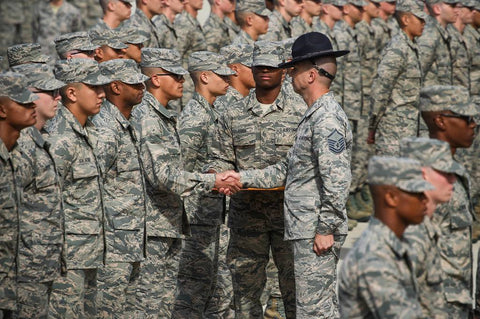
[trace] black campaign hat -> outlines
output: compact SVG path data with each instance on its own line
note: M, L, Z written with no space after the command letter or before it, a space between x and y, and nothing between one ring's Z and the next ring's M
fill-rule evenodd
M281 63L277 66L280 68L288 68L292 66L296 63L303 60L312 59L324 56L330 56L339 57L345 55L351 51L345 50L339 50L337 51L333 50L332 45L328 37L322 33L316 32L309 32L298 37L295 41L292 48L292 60L287 62Z

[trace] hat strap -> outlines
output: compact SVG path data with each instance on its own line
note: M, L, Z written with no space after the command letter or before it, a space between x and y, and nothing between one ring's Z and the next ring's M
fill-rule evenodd
M324 69L320 67L315 64L313 64L315 69L316 69L319 74L324 76L328 78L332 81L334 80L335 76L331 74Z

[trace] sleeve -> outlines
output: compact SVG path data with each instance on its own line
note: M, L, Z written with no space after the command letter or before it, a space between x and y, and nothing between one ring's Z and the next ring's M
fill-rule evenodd
M233 138L231 127L231 118L228 111L226 111L219 116L218 129L219 136L212 146L212 155L207 166L204 170L205 171L212 169L218 172L229 170L234 170L236 167L235 153L234 149Z
M351 133L348 124L340 122L335 114L333 114L313 124L312 149L317 160L318 174L321 181L318 185L321 202L316 233L323 235L332 234L347 220L345 204L348 196L351 179L350 159L351 153Z
M431 27L429 28L425 27L423 34L417 39L417 43L419 48L419 57L422 70L422 74L425 76L430 70L436 58L437 43L437 39L432 35L433 31Z
M270 188L277 187L285 185L286 178L288 167L288 160L290 154L286 158L279 162L262 169L256 169L241 171L240 173L241 177L240 181L241 181L244 187L249 187Z
M59 136L53 136L49 139L50 145L50 152L54 160L60 179L63 183L72 165L75 156L73 152L75 148L67 139Z

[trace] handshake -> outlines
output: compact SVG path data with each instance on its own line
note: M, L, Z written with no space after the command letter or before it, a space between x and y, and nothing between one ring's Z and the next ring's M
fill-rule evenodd
M215 188L218 192L229 196L237 192L241 189L243 185L240 181L240 173L231 170L219 173L216 173L215 178Z

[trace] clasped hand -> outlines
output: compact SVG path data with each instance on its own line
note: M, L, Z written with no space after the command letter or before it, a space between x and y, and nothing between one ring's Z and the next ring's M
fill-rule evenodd
M237 192L242 188L242 184L240 181L240 174L232 170L228 171L216 174L215 187L221 193L229 196Z

